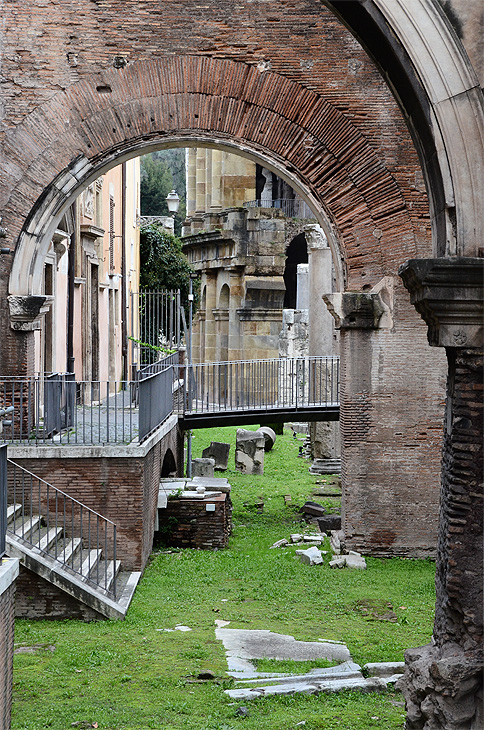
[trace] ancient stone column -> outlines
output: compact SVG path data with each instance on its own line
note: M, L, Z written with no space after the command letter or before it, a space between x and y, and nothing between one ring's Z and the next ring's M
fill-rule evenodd
M436 611L432 644L405 652L406 670L401 685L407 704L407 730L479 730L484 727L483 700L483 652L482 648L483 618L483 299L484 263L483 259L454 257L449 259L411 260L401 267L400 274L415 306L429 327L428 337L431 345L446 348L448 363L447 397L444 429L438 550L436 565Z
M222 150L213 149L212 152L211 177L211 210L218 211L222 210Z
M187 187L187 198L186 203L187 209L186 213L187 217L194 215L196 210L196 160L197 152L196 148L190 147L187 151L186 165Z
M401 283L392 277L385 277L369 291L340 292L324 297L340 331L340 420L342 451L342 523L347 548L366 554L415 557L436 555L440 481L439 476L444 393L442 383L446 364L441 352L428 347L425 328L419 320Z
M308 251L309 278L308 295L310 304L309 311L309 356L333 356L334 352L334 320L323 300L322 295L331 293L333 289L332 280L332 254L323 230L318 224L308 224L304 229ZM323 421L310 424L311 445L313 458L340 458L340 430L339 423Z
M206 212L205 204L206 202L206 154L207 150L204 148L196 148L196 213L201 214Z

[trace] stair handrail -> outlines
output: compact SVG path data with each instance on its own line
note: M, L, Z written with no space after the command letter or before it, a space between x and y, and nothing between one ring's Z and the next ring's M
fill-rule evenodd
M12 515L7 527L7 534L36 551L53 559L69 572L81 577L88 584L104 591L108 595L116 599L116 524L91 508L23 467L14 461L7 458L7 474L9 501L12 505ZM112 554L112 579L108 569L108 554ZM104 550L104 568L100 571L99 562ZM51 547L49 544L49 536L53 529L55 538ZM76 553L79 537L81 553L79 561ZM57 534L62 541L60 549ZM82 553L88 550L85 559ZM66 531L72 533L66 538ZM21 474L21 484L17 475Z

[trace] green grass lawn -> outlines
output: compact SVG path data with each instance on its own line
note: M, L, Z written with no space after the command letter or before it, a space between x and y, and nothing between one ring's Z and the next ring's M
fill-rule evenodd
M404 712L401 695L393 692L365 695L353 692L330 695L259 699L248 703L249 717L236 715L241 702L234 704L222 691L233 684L225 675L226 665L222 644L214 638L215 619L228 620L232 628L266 629L291 635L300 640L334 639L346 642L355 662L402 660L405 648L427 643L431 637L434 602L434 566L430 561L367 559L367 571L333 570L326 565L310 567L299 563L293 547L269 550L271 543L303 528L297 508L310 496L318 479L308 474L308 462L297 457L299 444L287 430L266 458L264 476L244 476L230 468L227 474L232 487L234 532L228 550L212 552L193 550L156 551L143 577L125 621L85 624L75 621L49 622L17 621L16 643L51 646L56 650L40 649L34 654L17 654L14 661L13 730L58 730L96 726L105 730L144 730L158 728L172 730L291 730L305 720L304 730L402 730ZM214 439L232 442L229 465L233 465L235 428L195 431L193 441L194 457ZM204 682L196 679L201 670L212 670L220 679ZM163 632L178 624L190 626L192 632ZM388 610L388 603L393 607L393 622L377 618ZM329 509L336 509L334 497L323 501ZM255 507L262 497L265 505L261 514ZM291 507L285 505L283 496L292 495Z

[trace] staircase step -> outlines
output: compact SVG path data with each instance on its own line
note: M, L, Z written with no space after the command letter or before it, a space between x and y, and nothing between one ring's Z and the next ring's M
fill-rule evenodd
M75 538L69 538L63 539L58 547L57 555L56 557L58 561L65 564L69 567L72 567L72 564L76 562L76 559L82 545L82 539L77 537Z
M41 516L36 515L31 517L23 518L15 524L15 530L11 530L16 536L20 540L30 541L35 531L39 530L41 526L42 520Z
M48 530L45 535L41 538L40 543L36 545L41 551L45 552L49 552L52 547L61 536L63 531L62 527L55 527Z
M121 561L117 560L115 565L113 561L103 561L105 560L99 562L99 571L98 576L95 571L91 571L91 580L96 581L99 579L99 584L101 584L101 590L111 591L112 589L115 575L117 576L121 567Z
M92 575L96 575L97 570L97 566L100 562L101 554L101 550L95 549L91 550L87 551L86 550L87 554L84 558L80 567L80 573L83 578L88 578ZM100 578L101 576L101 572L99 572Z
M7 524L9 524L21 514L22 509L22 505L20 504L16 504L14 505L9 505L7 508Z

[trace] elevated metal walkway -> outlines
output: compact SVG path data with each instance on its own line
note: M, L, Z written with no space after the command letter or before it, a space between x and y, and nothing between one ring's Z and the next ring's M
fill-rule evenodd
M339 419L339 357L305 357L192 364L185 369L185 394L183 402L178 408L180 424L183 430L217 426L294 421L335 421Z

